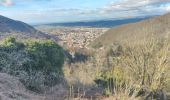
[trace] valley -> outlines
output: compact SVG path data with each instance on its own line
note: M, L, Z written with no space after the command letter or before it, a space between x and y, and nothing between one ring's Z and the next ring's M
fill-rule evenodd
M59 27L51 26L37 26L36 28L41 31L45 33L49 33L48 34L59 38L59 44L68 48L88 48L88 45L97 38L106 32L109 28L98 28L90 27L92 28L88 27L61 27L57 26Z
M16 0L21 2L14 2L15 0L0 0L0 23L0 100L170 100L170 8L170 2L167 0L146 0L142 1L136 0L124 0L119 2L113 0L114 2L103 0L97 2L87 0L75 1L63 0L64 1L56 0L30 0L24 1ZM35 24L33 25L26 24L27 22Z

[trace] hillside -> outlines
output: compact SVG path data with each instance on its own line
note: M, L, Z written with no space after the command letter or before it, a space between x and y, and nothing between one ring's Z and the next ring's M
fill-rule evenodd
M109 30L104 34L91 43L90 46L95 47L97 45L101 47L102 46L108 46L114 43L118 43L123 42L121 43L137 41L145 39L151 35L156 37L157 38L161 38L159 37L166 36L170 31L170 13L167 14L165 14L165 15L152 18L142 21L136 23L126 24L121 26L115 27Z
M57 38L54 39L55 38L53 37L48 35L37 30L33 27L23 22L14 20L0 15L0 37L1 39L8 36L14 36L20 39L26 38L45 39L52 38L55 40L57 40Z
M23 84L18 80L19 79L15 77L5 73L0 73L0 100L55 100L53 99L57 97L59 98L57 100L63 100L63 97L62 96L65 92L64 88L59 85L55 87L52 88L54 89L49 89L48 92L49 93L45 95L41 95L31 91L27 90ZM60 99L59 96L60 96L61 96Z
M20 99L25 100L30 100L37 99L35 100L39 100L43 99L41 98L40 97L35 95L34 93L28 92L22 83L17 80L18 79L14 77L4 73L0 73L0 100L16 100Z
M0 27L0 32L18 32L31 33L35 33L39 31L36 30L31 26L25 23L18 21L13 20L5 17L4 16L0 16L0 25L1 29Z

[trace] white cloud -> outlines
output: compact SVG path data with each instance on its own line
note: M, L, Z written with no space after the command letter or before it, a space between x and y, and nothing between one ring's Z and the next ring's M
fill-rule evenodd
M119 16L119 18L125 18L141 16L146 16L159 15L165 13L167 13L169 11L170 6L170 0L120 0L117 2L113 2L108 5L105 6L101 11L102 14L105 14L105 16L113 16L114 18L114 15ZM169 5L167 5L168 3Z
M122 1L112 3L108 5L104 8L106 11L121 10L127 10L142 9L143 7L143 9L148 6L155 6L156 7L164 3L168 3L169 2L170 4L170 0L120 0Z
M0 5L6 6L10 6L14 4L12 1L13 0L0 0Z
M115 19L132 18L137 17L144 17L156 15L160 15L165 13L170 12L170 0L111 0L110 4L99 6L97 6L92 8L88 7L86 8L81 8L78 6L72 6L71 8L71 5L75 5L70 3L70 7L61 6L56 6L55 4L57 0L0 0L0 6L10 6L14 4L15 2L16 6L21 5L29 5L24 8L20 9L11 9L13 10L4 9L4 11L0 10L0 14L8 15L9 17L20 20L28 22L35 22L39 21L40 22L47 21L47 22L51 20L51 22L54 21L64 21L83 20L89 20L106 19L110 18ZM44 1L50 1L48 4L42 5L39 3L44 3ZM85 2L87 0L81 0ZM68 0L63 1L64 2ZM100 1L101 0L97 1L100 2ZM74 16L72 17L69 16Z
M168 6L165 8L169 13L170 11L170 6Z

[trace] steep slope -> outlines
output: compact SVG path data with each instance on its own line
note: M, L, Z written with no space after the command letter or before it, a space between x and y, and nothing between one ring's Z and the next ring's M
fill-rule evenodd
M0 73L0 100L41 100L44 98L42 97L41 97L32 93L27 90L26 89L17 79L18 78L16 78L4 73Z
M146 39L149 37L154 37L159 38L166 37L170 32L170 13L166 14L165 15L156 17L146 20L135 23L128 24L116 27L115 27L111 29L101 36L91 43L90 46L95 47L96 45L103 46L108 46L114 43L115 43L136 42L141 40Z
M18 21L13 20L5 17L4 16L0 16L0 32L19 32L30 33L34 33L38 32L38 31L34 29L34 28L29 25L28 25L25 23Z
M57 40L57 38L55 38L46 34L43 33L37 30L31 26L23 22L14 20L11 19L0 15L0 39L5 37L8 36L14 36L20 39L31 38L47 39L52 38L55 40Z
M64 99L67 91L66 88L63 87L63 85L58 85L51 88L48 88L45 94L40 94L27 90L24 86L18 79L18 78L11 76L5 73L0 73L0 100L66 100Z
M67 91L66 88L65 88L61 85L54 86L53 88L47 90L45 94L38 94L31 91L27 90L24 86L18 79L18 78L11 76L5 73L0 73L0 100L66 100L64 99Z

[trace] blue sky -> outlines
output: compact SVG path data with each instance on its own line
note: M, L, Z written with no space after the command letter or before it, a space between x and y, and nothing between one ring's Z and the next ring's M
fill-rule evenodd
M122 19L129 18L144 17L148 16L159 15L170 12L170 0L0 0L0 15L2 15L16 20L20 20L29 23L42 23L59 22L63 22L82 21L90 20L111 19Z

